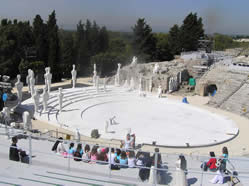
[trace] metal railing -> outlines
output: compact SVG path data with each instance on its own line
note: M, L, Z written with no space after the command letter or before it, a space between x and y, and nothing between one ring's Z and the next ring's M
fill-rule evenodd
M161 171L161 172L165 172L165 173L170 171L173 172L180 171L178 168L178 170L173 166L168 166L166 169L165 167L161 168L158 167L158 160L159 156L168 158L171 156L177 156L177 154L170 154L154 152L154 165L151 165L151 167L141 166L135 166L135 168L144 169L150 170L150 173L154 174L153 175L153 182L152 184L150 179L149 182L153 185L157 185L157 173ZM105 161L95 160L83 158L78 158L68 154L66 156L62 154L59 155L59 157L63 157L63 159L67 158L67 170L71 172L71 163L72 159L78 159L82 161L87 161L108 165L109 167L109 171L108 176L112 178L111 161L111 153L112 143L107 144L109 145L102 146L98 145L98 147L107 148L109 149L109 158L108 156L109 161ZM42 137L33 136L31 133L27 134L23 133L22 135L25 136L28 141L28 148L23 150L29 151L29 164L32 165L32 154L39 153L45 155L53 156L55 155L50 153L39 151L41 150L34 150L32 147L32 140L38 139L41 140L47 140L55 142L56 140L54 139ZM201 186L203 185L204 176L209 175L217 175L217 173L209 172L205 172L203 168L200 171L196 168L190 168L187 170L180 170L183 171L187 174L196 174L200 176L200 180L199 181ZM187 157L192 159L195 158L196 160L205 159L207 160L211 157L205 156L199 156L201 155L196 156L192 154L191 156L184 155ZM241 178L245 178L249 180L249 169L247 170L239 170L241 171L235 170L238 172L245 172L246 176L238 176L234 175L234 177ZM234 160L243 161L248 161L247 159L237 158L230 158L226 161L230 162ZM77 143L76 141L72 140L60 140L62 143L69 144L72 142ZM0 135L7 135L10 137L16 135L13 133L9 133L7 129L6 133L0 133ZM92 141L90 141L86 141L82 144L89 144L93 146L97 144ZM0 143L0 146L9 147L8 145ZM148 151L144 152L146 151L137 150L143 153L152 153ZM115 163L115 165L124 166L124 165L119 163ZM204 163L206 161L200 161L200 165ZM126 149L118 148L122 150L128 150ZM228 176L232 176L230 173ZM133 149L132 149L134 151L138 151ZM223 159L221 158L216 158L219 159ZM13 147L11 148L15 148L17 147ZM127 167L128 169L128 164Z

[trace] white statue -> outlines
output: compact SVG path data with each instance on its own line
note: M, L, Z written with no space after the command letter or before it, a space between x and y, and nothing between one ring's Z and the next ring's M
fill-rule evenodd
M169 93L173 92L173 79L172 76L169 80Z
M115 86L119 86L120 84L120 73L121 65L122 64L118 63L118 67L116 76L115 77Z
M141 97L142 91L142 77L140 75L139 82L139 94Z
M124 88L128 88L129 87L128 80L125 80L125 82L123 86Z
M117 86L118 86L118 80L117 73L114 77L114 85Z
M50 93L51 85L52 78L52 74L50 72L50 67L46 67L48 68L45 68L46 73L44 75L45 83L46 88L47 86L48 93Z
M78 127L76 130L76 136L77 138L76 137L77 142L80 142L80 133Z
M93 84L95 88L96 86L96 81L97 73L96 68L96 64L94 64L94 68L93 75L94 73L93 78Z
M135 85L134 80L135 79L131 78L130 83L130 89L133 90L135 89Z
M106 77L104 77L103 82L103 87L105 93L106 91Z
M73 70L71 72L72 76L73 88L75 88L76 81L77 77L77 71L75 70L75 66L73 63Z
M182 81L182 72L180 70L179 75L179 79L178 81L181 85Z
M178 87L178 84L177 77L174 77L173 80L173 90L176 91Z
M18 104L19 106L21 103L22 99L22 95L23 83L20 81L21 77L18 73L17 78L17 83L16 81L15 86L17 90Z
M44 77L45 87L48 87L47 76L48 71L48 67L47 68L46 66L45 71Z
M116 116L113 116L113 117L109 119L109 124L111 125L115 125L120 124L115 121Z
M35 80L34 73L31 69L30 72L30 77L31 75L30 80L30 85L31 93L31 97L35 92Z
M10 111L8 107L3 107L2 113L4 117L4 119L8 124L10 121Z
M23 126L25 130L29 130L33 128L32 127L31 119L30 115L28 111L25 111L25 113L24 111L22 115L23 121L24 126Z
M96 91L98 94L99 90L99 76L97 76L96 79Z
M28 75L26 77L26 83L28 87L28 91L30 94L31 90L30 83L31 73L31 69L28 69Z
M39 102L40 96L37 90L38 89L34 89L34 94L32 96L33 101L34 105L35 112L38 112L39 108Z
M59 111L61 112L62 111L62 107L64 94L62 92L62 88L59 88L58 100L59 102Z
M134 66L137 64L137 57L135 55L132 60L132 61L131 65Z
M48 103L47 103L49 99L49 94L46 89L46 87L44 87L43 90L42 99L43 107L43 111L46 112L47 111L47 107Z
M158 63L156 63L153 70L153 74L155 74L159 73L159 71L160 67Z
M158 90L158 95L157 93L158 98L161 98L162 96L162 89L161 85L159 85Z
M149 81L149 92L152 92L153 81L152 76Z
M108 133L109 122L107 121L106 120L105 129L105 133Z

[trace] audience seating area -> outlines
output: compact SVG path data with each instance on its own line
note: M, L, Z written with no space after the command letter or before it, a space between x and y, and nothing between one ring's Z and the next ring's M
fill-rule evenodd
M139 176L139 168L122 168L119 170L110 170L108 161L106 164L94 163L88 163L81 161L76 161L72 158L57 154L51 150L55 141L36 139L32 139L31 142L32 156L33 156L31 165L19 162L9 161L9 148L11 144L11 140L4 134L6 129L2 128L0 130L0 161L1 165L0 184L21 185L154 185L157 181L151 176L143 182ZM208 171L204 173L200 167L203 161L208 161L209 157L195 156L185 156L187 163L187 179L188 185L195 186L199 185L210 186L215 184L208 182L214 177L215 173ZM161 167L161 173L163 176L163 181L160 181L165 185L173 185L178 178L176 172L176 162L179 156L175 154L164 154L160 153L162 158ZM231 162L239 174L239 178L244 185L249 185L249 158L233 157L229 161ZM20 139L17 144L17 146L28 153L30 149L30 141L28 137L27 139ZM64 147L68 150L70 142L68 141L64 141ZM90 145L92 147L97 144L91 144L86 142L81 144L84 149L86 143ZM229 185L229 182L222 184L225 185ZM152 156L154 152L150 152L150 156ZM77 147L77 143L75 142L75 148Z

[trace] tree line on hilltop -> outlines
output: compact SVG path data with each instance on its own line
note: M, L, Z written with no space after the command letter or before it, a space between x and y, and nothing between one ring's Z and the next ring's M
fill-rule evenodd
M101 76L111 75L117 68L117 63L124 65L130 63L133 56L137 56L139 62L163 61L169 61L173 59L175 55L179 55L183 51L194 51L198 49L198 40L207 37L204 33L202 18L198 17L196 13L190 13L184 20L181 26L175 25L170 29L169 33L153 33L152 29L143 18L138 19L136 23L132 28L132 33L127 33L108 31L105 26L100 26L94 21L86 20L86 22L79 21L76 31L69 31L58 28L55 10L48 17L47 21L43 20L40 15L36 15L32 23L25 21L2 19L0 27L0 63L1 75L5 74L15 78L17 74L21 74L23 79L27 74L27 70L30 68L34 70L35 74L44 74L44 68L49 66L53 75L53 81L59 81L63 78L70 78L73 63L75 64L79 75L84 76L92 75L93 67L94 62L97 66L98 74ZM219 46L218 39L215 46ZM223 42L225 41L219 38Z

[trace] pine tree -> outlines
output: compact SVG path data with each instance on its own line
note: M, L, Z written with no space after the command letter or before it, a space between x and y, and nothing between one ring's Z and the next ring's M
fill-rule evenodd
M109 46L109 37L106 27L102 27L99 32L98 40L99 42L99 52L106 52L108 50Z
M33 23L33 33L35 40L35 44L37 59L39 61L43 61L46 67L48 64L48 38L47 25L43 23L43 21L39 14L35 16Z
M134 54L140 58L141 58L148 62L149 61L154 59L155 57L156 45L156 41L152 33L152 30L150 26L146 23L144 17L143 19L139 18L141 19L138 19L136 25L132 28L133 30L134 39L133 40L132 45L134 52Z
M169 47L171 51L172 55L179 55L182 49L180 38L180 27L179 29L178 25L174 25L170 30L169 33L168 43L169 41Z
M204 31L202 22L202 18L197 19L197 14L195 13L193 14L192 12L184 19L183 24L181 27L181 31L180 35L181 39L181 44L184 51L194 51L198 49L198 40L202 37L204 36Z

